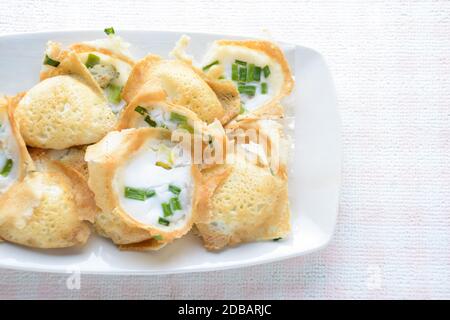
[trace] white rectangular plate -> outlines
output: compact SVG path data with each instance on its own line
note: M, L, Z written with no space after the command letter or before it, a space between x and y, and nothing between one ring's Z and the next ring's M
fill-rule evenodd
M340 126L336 98L330 74L321 55L311 49L282 43L296 81L295 90L285 102L295 114L295 150L290 171L289 183L292 218L292 232L289 238L276 242L270 241L245 244L216 253L206 251L198 238L190 234L157 252L120 252L110 241L93 235L85 247L76 249L37 250L0 242L0 267L27 270L53 272L67 272L75 270L86 273L123 274L157 274L206 271L240 267L270 262L306 254L324 247L331 240L336 220L339 196L341 163ZM74 31L8 35L0 38L0 93L13 94L29 89L37 82L45 45L49 39L66 44L103 37L104 33L97 31ZM166 57L182 33L151 31L119 31L119 34L133 45L131 50L137 59L151 52ZM224 38L241 39L235 36L189 33L192 39L188 51L199 59L213 40Z

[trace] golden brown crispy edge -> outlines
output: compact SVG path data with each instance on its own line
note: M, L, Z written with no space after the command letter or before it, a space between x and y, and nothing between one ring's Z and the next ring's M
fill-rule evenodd
M70 44L70 49L78 53L89 52L98 52L121 60L127 63L132 66L135 64L135 61L131 58L125 55L112 52L113 51L103 48L97 48L97 47L82 43L76 43L71 45Z
M134 66L122 91L122 97L127 103L131 102L133 98L137 96L139 92L149 79L150 74L146 71L148 70L161 61L161 59L159 56L150 54L135 63ZM154 91L162 91L160 90L151 90Z

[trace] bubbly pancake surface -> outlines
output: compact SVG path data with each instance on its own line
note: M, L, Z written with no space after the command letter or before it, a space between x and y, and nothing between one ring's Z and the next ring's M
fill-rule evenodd
M39 83L27 92L20 101L15 111L15 117L20 125L21 133L27 145L40 148L63 149L73 146L87 144L96 142L115 126L116 118L103 97L94 93L90 87L74 76L64 75L49 78Z

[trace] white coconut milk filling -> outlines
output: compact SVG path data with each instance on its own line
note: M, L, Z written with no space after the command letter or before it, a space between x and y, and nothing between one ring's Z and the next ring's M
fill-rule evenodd
M281 90L284 79L283 73L280 64L262 52L244 47L231 45L214 45L204 58L203 67L216 61L224 68L224 78L231 80L233 72L232 67L236 60L242 61L248 63L243 67L248 69L250 64L254 65L261 68L260 81L253 80L249 81L234 81L239 86L244 85L257 87L253 96L245 93L240 94L244 109L248 111L254 110L268 102ZM267 65L271 73L267 78L262 70ZM262 93L263 89L263 83L266 83L266 93ZM239 69L242 66L238 65Z
M18 178L19 174L19 163L20 161L19 154L20 156L19 147L13 135L11 127L9 121L8 115L6 111L0 113L0 184L0 194L5 192Z
M120 205L129 216L143 224L167 231L182 228L189 219L192 207L193 185L191 167L190 153L184 152L183 148L168 141L158 140L153 140L132 157L117 173L114 180L114 187L120 201Z

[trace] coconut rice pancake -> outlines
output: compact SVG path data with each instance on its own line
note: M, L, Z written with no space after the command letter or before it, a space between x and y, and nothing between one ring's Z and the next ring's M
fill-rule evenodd
M255 40L219 40L214 42L212 46L206 54L203 60L203 68L207 72L212 72L216 74L221 74L225 79L232 80L236 85L240 94L242 106L242 113L250 113L260 115L283 115L283 110L279 102L284 97L290 94L293 88L294 83L289 66L281 49L275 44L269 41Z
M111 132L98 143L87 148L86 157L89 170L89 185L95 196L96 202L102 211L96 218L94 226L99 234L109 238L122 249L139 250L155 250L186 234L191 228L195 220L202 215L200 199L202 194L202 179L199 171L191 162L191 151L178 144L173 143L170 139L171 133L167 129L140 128Z
M111 109L115 114L119 114L126 104L122 97L122 90L134 65L134 61L128 50L129 44L124 41L111 30L107 32L107 38L72 44L68 50L63 50L60 44L52 42L48 42L41 78L44 79L55 75L66 74L76 74L83 78L95 91L100 92L105 96Z
M6 241L35 248L62 248L85 244L90 234L90 228L87 220L92 222L97 211L92 192L88 188L86 182L77 172L66 166L45 156L45 152L41 150L35 150L31 153L37 170L28 174L23 181L16 184L4 195L0 199L0 238Z
M103 96L98 94L80 78L72 75L61 75L45 79L26 92L15 108L14 115L19 125L21 133L27 145L40 148L63 149L75 146L94 143L100 140L105 134L113 129L116 124L116 118Z
M217 164L202 170L209 194L207 221L196 224L198 232L203 239L205 247L210 250L217 250L243 242L278 239L286 236L290 231L290 214L288 196L287 163L287 141L282 126L278 121L263 119L246 119L235 121L226 126L227 146L227 152L224 164Z

